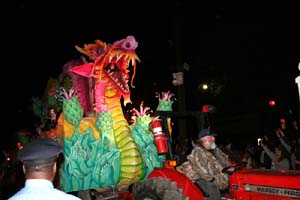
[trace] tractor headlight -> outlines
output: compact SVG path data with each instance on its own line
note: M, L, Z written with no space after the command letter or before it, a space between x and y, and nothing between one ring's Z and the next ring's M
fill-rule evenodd
M245 191L249 191L247 192L251 191L251 186L248 184L246 184L244 185Z

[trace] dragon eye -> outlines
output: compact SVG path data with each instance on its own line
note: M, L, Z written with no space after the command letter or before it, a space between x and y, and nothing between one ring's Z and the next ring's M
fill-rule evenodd
M131 47L131 43L130 42L126 42L125 44L125 48L129 48L128 49Z

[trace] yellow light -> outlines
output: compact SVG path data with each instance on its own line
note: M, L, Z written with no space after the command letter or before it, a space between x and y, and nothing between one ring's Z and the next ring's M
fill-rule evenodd
M170 160L169 163L170 167L175 167L177 165L176 160Z

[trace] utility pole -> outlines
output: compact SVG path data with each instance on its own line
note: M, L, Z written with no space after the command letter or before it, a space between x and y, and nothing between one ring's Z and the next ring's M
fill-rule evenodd
M184 42L184 37L183 35L184 25L183 6L181 1L176 1L175 15L174 20L174 29L173 33L174 33L175 55L175 68L177 72L182 72L183 84L181 84L177 85L177 96L176 94L178 107L177 108L178 112L182 113L186 112L186 102L185 95L184 74ZM184 118L179 118L178 121L178 131L179 141L183 141L185 140L187 136L186 131L187 133L186 124L186 119Z

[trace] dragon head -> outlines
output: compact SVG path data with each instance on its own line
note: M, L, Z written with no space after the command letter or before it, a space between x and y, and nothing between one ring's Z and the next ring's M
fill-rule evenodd
M76 49L80 52L88 56L91 60L95 61L93 63L89 63L73 68L72 71L78 74L88 77L93 77L97 81L106 83L106 87L104 92L105 98L110 99L120 98L123 96L125 104L130 102L130 91L128 83L130 79L130 72L129 67L133 65L133 72L130 83L130 86L134 88L133 81L135 76L136 70L136 60L140 61L138 57L135 52L138 45L138 43L133 36L127 36L126 38L115 42L112 44L107 44L97 39L94 44L84 45L83 49L77 46L76 45Z

